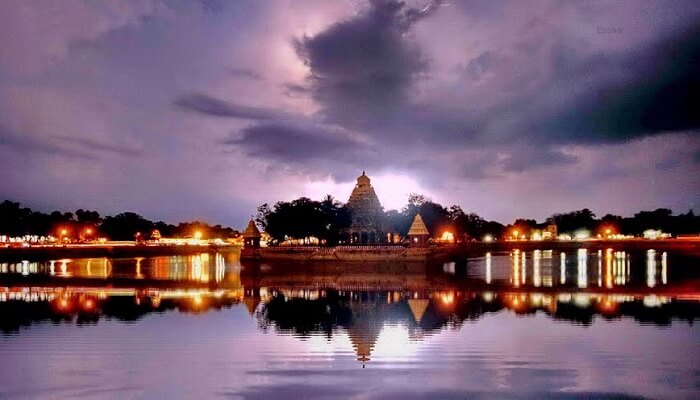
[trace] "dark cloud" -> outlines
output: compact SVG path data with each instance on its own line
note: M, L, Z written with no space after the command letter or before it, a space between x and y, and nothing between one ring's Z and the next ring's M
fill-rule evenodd
M57 145L42 139L27 135L20 135L0 125L0 147L6 147L23 152L38 152L69 157L95 158L83 152Z
M700 24L691 30L662 39L643 48L635 48L621 53L604 55L598 54L579 60L561 55L559 70L575 79L585 80L587 76L596 75L593 84L588 91L579 95L568 109L541 125L541 131L554 136L556 132L573 142L587 143L629 140L638 137L676 131L692 130L700 127Z
M288 117L288 114L273 109L261 107L257 107L235 104L211 97L205 94L197 93L193 93L179 97L174 103L177 106L187 110L203 114L219 117L226 117L266 121L264 120L280 119Z
M607 52L590 52L587 43L567 43L556 39L544 52L548 75L532 75L525 64L516 74L507 72L519 59L486 51L471 59L463 70L465 94L474 89L473 81L498 80L505 98L481 109L467 104L405 104L403 114L404 129L397 129L406 139L430 137L432 146L452 146L458 144L470 147L488 145L530 145L547 156L553 156L552 146L574 144L596 144L624 142L648 136L696 130L700 125L700 27L678 31L642 46ZM534 159L511 165L517 169L526 169L539 163ZM549 159L569 162L566 157L555 156ZM387 139L395 140L396 136L387 133ZM500 94L495 90L490 95L496 97Z
M284 123L275 122L252 125L242 130L242 136L227 139L224 144L240 146L250 155L264 159L299 164L322 160L333 162L352 162L370 158L372 151L368 146L341 129L317 124L297 121L293 123L288 122Z
M60 136L39 137L34 135L24 134L20 134L0 125L0 146L12 148L19 151L30 152L40 152L67 157L75 157L87 159L93 159L97 158L99 154L113 154L123 156L137 156L142 153L139 149L107 143L91 139L67 136Z
M298 54L310 69L309 81L313 91L313 97L321 103L328 118L347 125L365 127L399 111L408 91L420 74L426 70L427 62L416 43L411 40L408 31L417 21L432 14L438 5L431 3L421 10L406 7L403 2L387 0L372 0L367 10L347 20L335 24L314 36L295 40L294 45Z
M541 167L549 167L574 164L578 159L574 156L566 153L560 150L552 148L542 148L524 147L524 148L512 150L500 163L504 170L510 172L521 172L530 169Z
M133 147L122 146L98 141L90 139L66 136L55 136L56 139L70 145L92 152L98 152L111 153L124 156L129 156L131 157L143 154L141 150Z

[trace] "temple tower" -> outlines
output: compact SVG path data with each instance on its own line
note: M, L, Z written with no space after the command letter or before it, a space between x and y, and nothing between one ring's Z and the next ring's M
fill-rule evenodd
M383 214L383 210L378 198L370 182L370 178L363 171L362 175L357 178L357 182L346 205L352 211L352 218L350 227L348 231L350 243L369 244L377 243L383 239L382 224Z

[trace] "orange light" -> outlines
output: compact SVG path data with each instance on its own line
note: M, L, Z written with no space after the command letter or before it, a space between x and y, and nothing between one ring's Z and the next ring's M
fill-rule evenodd
M88 228L87 230L86 228L86 234L90 235L93 232L92 229Z
M443 293L441 296L441 300L443 304L448 305L453 303L454 301L454 293L450 292L448 293Z
M446 242L450 242L450 243L454 241L454 237L453 233L449 232L450 231L445 231L442 235L441 239Z
M67 298L61 298L57 303L59 310L66 310L69 308L70 304Z
M67 234L67 230L66 229L62 229L61 231L61 235L64 236Z

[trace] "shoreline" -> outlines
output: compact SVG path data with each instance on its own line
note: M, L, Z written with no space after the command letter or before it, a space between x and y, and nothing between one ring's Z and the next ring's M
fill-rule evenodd
M581 249L592 251L611 249L616 251L639 252L651 250L658 251L671 251L687 255L700 257L700 240L671 239L657 240L634 239L628 240L553 241L511 241L489 242L470 242L452 245L441 245L425 247L407 247L395 245L322 247L316 246L282 247L268 247L253 249L242 249L241 260L254 261L288 261L311 262L424 262L457 259L468 257L482 256L488 252L503 252L516 250L525 251L543 250L564 251L577 251Z
M238 246L196 245L147 245L125 244L42 246L14 248L0 248L0 261L38 261L56 259L81 258L129 258L195 254L213 252L241 251L241 259L255 261L309 261L332 262L419 262L444 259L481 256L487 252L550 250L559 251L576 251L580 249L591 251L605 250L610 248L616 251L638 252L651 250L660 251L673 251L688 255L700 257L700 240L672 239L654 240L633 239L627 240L553 241L520 241L470 242L453 245L442 245L426 247L408 247L396 245L339 246L331 247L309 246L283 247L264 247L256 249L242 249Z

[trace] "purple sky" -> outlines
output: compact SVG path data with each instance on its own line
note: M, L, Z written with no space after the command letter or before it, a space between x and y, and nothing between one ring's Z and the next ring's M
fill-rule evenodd
M608 212L629 215L641 209L667 207L681 213L700 206L700 3L696 1L501 2L483 1L328 1L198 1L184 0L44 1L4 0L0 11L0 195L43 210L92 208L106 214L128 210L170 222L198 218L241 228L258 204L307 195L317 199L329 192L345 202L357 175L366 169L386 209L401 207L409 192L421 192L444 204L459 203L467 211L508 223L518 216L542 219L553 213L588 207L601 216Z

